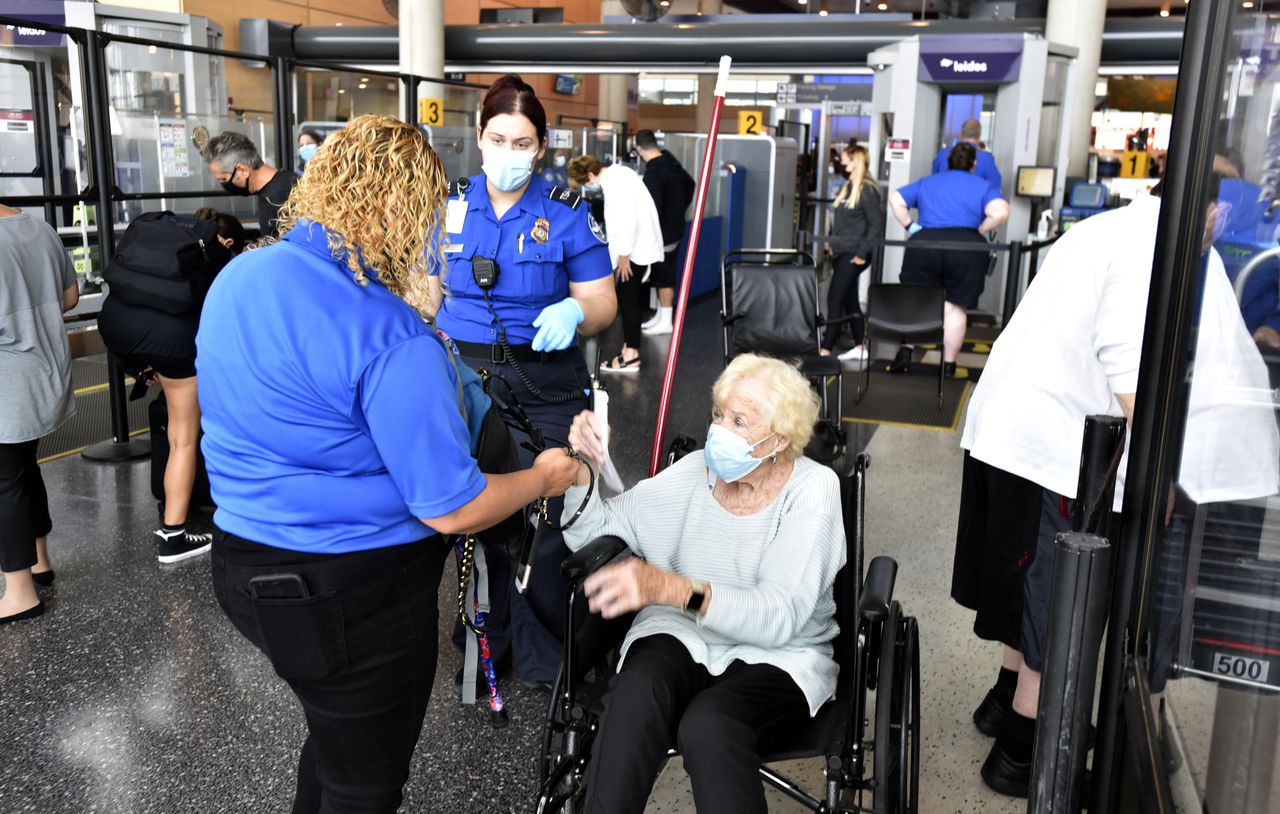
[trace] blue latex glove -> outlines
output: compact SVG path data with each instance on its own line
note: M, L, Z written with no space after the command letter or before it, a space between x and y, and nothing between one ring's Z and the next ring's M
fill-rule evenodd
M534 321L532 326L539 329L532 342L532 349L539 352L561 350L570 346L575 338L577 326L584 321L585 316L581 306L574 298L569 297L559 302L545 307Z
M907 229L908 235L913 235L921 230L922 228L918 222L913 222Z

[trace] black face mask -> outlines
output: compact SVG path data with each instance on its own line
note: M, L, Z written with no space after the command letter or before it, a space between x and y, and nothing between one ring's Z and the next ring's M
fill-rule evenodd
M236 168L228 179L220 183L221 187L229 193L242 196L247 196L251 194L247 186L242 187L234 183L235 174L240 170Z

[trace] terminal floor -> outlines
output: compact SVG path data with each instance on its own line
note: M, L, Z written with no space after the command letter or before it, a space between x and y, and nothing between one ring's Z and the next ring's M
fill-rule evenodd
M157 519L146 462L101 466L71 455L43 466L56 526L49 543L58 581L43 594L50 610L42 619L0 628L0 805L4 812L226 812L288 811L303 721L295 700L261 656L229 626L209 591L206 557L167 567L156 565L151 534ZM1025 804L987 792L976 774L989 745L968 719L994 675L998 651L977 641L969 631L970 617L947 599L961 459L955 432L851 425L855 440L874 458L868 482L867 555L890 554L900 561L898 596L921 621L923 682L922 813L1025 811ZM526 812L532 809L545 695L509 681L506 687L513 723L503 731L490 730L481 711L458 706L451 676L459 662L442 629L441 656L434 692L406 791L405 812ZM631 482L645 471L667 339L646 339L646 367L638 376L612 376L614 448L623 477ZM713 302L693 307L677 384L671 431L704 435L710 384L721 365ZM649 805L649 812L693 812L687 778L675 762L662 773ZM784 770L816 789L822 771L817 760L785 766ZM451 618L448 568L440 602L442 620ZM770 791L770 811L803 810ZM617 352L619 337L604 340L605 352Z

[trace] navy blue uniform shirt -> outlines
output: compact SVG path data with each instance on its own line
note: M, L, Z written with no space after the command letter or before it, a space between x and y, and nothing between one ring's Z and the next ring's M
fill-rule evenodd
M499 330L472 275L472 260L478 256L494 259L499 268L498 283L488 292L494 310L506 327L508 340L513 346L531 343L537 331L531 325L543 308L569 297L569 282L587 282L609 276L613 272L604 233L591 216L589 204L573 193L563 196L567 202L549 197L553 187L541 178L532 177L521 198L499 219L494 212L487 190L486 177L483 173L469 178L469 189L449 197L443 253L447 264L446 289L448 293L436 319L438 327L455 340L476 343L497 343ZM539 227L539 220L545 221L545 240Z
M984 209L990 201L1004 198L999 190L991 185L984 179L964 170L949 170L944 173L926 176L897 190L908 206L918 210L918 223L923 228L977 228L985 218Z
M975 145L976 155L976 163L972 173L987 180L997 191L1001 191L1002 183L1002 176L991 153L985 150L977 149ZM952 147L944 147L933 160L932 167L932 174L938 174L949 171L948 162Z
M217 276L204 305L197 341L197 364L204 435L202 445L217 511L214 520L220 529L266 545L301 552L337 554L409 543L432 534L419 518L444 516L473 500L487 483L470 454L470 436L458 402L457 374L439 338L413 309L371 277L362 287L331 250L323 227L303 221L278 243L240 255Z

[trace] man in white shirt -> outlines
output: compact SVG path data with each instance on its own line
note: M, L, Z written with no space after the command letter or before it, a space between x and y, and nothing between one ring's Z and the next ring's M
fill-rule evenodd
M973 717L980 730L997 737L981 773L986 783L1004 794L1027 796L1055 534L1070 528L1070 501L1075 498L1085 416L1104 413L1132 420L1160 203L1159 197L1142 195L1127 207L1085 220L1059 239L997 343L971 400L961 443L967 452L952 594L960 603L977 611L976 634L1006 644L1000 677ZM1179 487L1195 503L1255 498L1275 493L1280 442L1269 398L1261 402L1254 397L1269 390L1265 367L1246 330L1220 259L1212 250L1207 254ZM1121 462L1113 509L1120 510L1126 464ZM1211 203L1206 230L1212 232L1216 211Z

